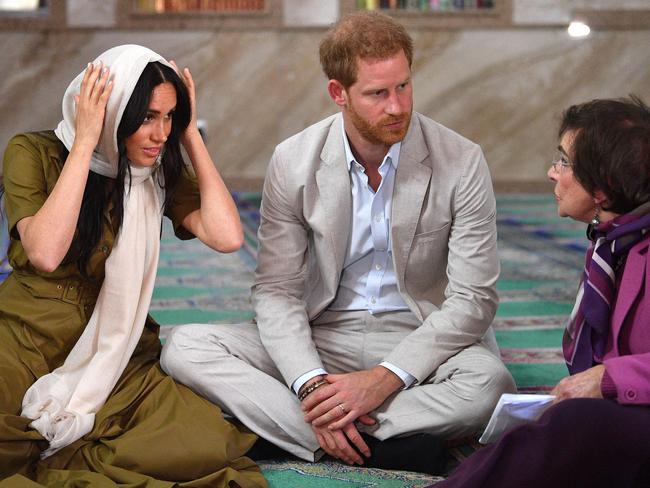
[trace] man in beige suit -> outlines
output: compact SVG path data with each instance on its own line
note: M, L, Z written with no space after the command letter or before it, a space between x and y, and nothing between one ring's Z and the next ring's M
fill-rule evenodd
M412 40L404 28L388 16L374 12L359 12L343 18L327 35L320 46L321 63L328 78L327 90L341 112L317 123L278 145L270 162L262 198L258 262L252 295L257 323L230 325L190 325L174 329L162 354L163 369L220 406L266 440L303 459L316 460L320 448L332 456L349 463L434 471L421 464L372 462L386 444L406 454L410 445L427 452L426 442L433 439L461 439L482 429L501 393L515 390L512 378L500 360L491 325L497 306L496 282L499 269L496 245L495 204L488 168L479 146L412 110Z

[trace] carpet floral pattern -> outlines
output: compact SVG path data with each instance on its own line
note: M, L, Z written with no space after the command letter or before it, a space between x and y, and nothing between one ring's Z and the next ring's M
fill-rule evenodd
M520 392L547 392L567 373L560 347L564 324L572 308L587 243L584 225L556 216L556 202L550 196L530 194L508 195L497 197L499 244L501 275L497 284L500 302L494 325L503 360L513 375ZM242 250L232 254L217 254L195 240L182 242L175 238L168 222L164 227L157 281L150 312L160 324L163 342L172 326L188 323L232 323L248 321L254 317L249 296L257 250L256 231L259 221L260 194L256 193L236 193L235 197L245 229L245 241ZM264 462L261 466L273 488L400 487L421 487L435 482L437 478L415 473L356 468L330 462L312 464L292 460L279 462ZM4 253L8 241L5 228L0 233L0 282L9 270ZM456 462L473 452L479 445L471 443L451 450Z

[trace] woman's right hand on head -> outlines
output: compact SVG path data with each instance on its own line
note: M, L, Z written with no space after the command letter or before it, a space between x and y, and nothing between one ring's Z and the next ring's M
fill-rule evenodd
M110 70L100 62L96 65L89 63L81 83L79 94L75 96L76 106L76 116L75 125L76 132L75 143L89 145L93 150L99 141L104 121L106 106L113 87L113 81L109 80Z
M54 187L41 207L34 215L21 219L16 225L24 249L31 264L39 271L50 273L58 268L69 250L75 234L89 171L92 153L98 143L103 126L106 107L113 85L109 80L109 70L100 64L96 66L89 64L82 79L79 94L75 96L75 138L60 175Z

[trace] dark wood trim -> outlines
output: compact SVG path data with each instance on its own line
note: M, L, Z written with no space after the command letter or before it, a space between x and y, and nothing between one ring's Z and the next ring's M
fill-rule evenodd
M490 9L476 9L460 11L429 11L380 9L381 11L395 17L408 29L456 29L498 27L512 27L512 0L494 0L494 7ZM357 10L356 0L340 0L340 10L342 15Z
M282 27L282 0L265 0L265 11L182 12L166 13L151 13L138 11L135 0L117 0L117 28L145 30L168 29L190 29L213 30L229 29L236 30L265 29Z
M637 10L625 9L592 10L580 9L574 11L573 20L578 20L584 22L594 30L630 30L641 29L646 30L650 29L650 9Z

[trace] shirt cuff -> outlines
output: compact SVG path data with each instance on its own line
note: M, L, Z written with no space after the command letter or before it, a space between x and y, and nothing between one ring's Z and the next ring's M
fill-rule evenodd
M413 385L416 380L416 378L400 368L396 366L391 363L384 361L382 361L379 365L389 370L395 374L401 379L404 384L402 389L406 389Z
M601 386L600 384L601 392L603 398L608 399L617 399L617 392L616 385L614 381L607 371L606 368L601 381Z
M297 378L292 385L292 388L295 394L298 394L301 388L306 382L315 377L321 375L327 375L328 373L322 368L318 368L307 372Z

